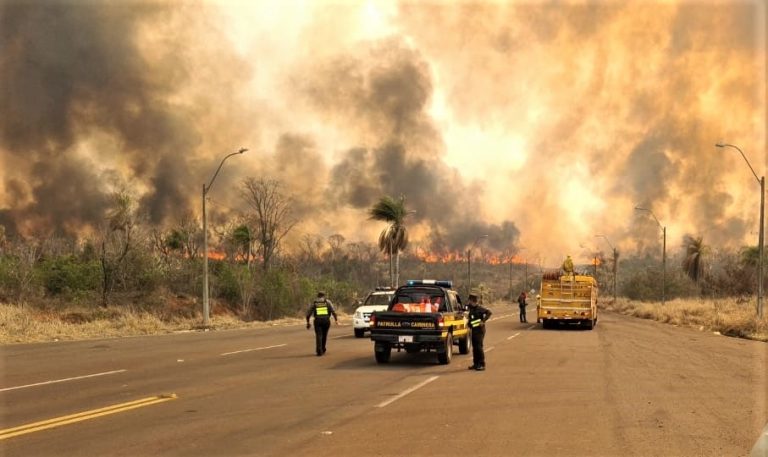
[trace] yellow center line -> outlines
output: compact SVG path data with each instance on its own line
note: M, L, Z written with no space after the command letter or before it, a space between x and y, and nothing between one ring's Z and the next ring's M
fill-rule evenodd
M134 409L176 399L178 397L174 394L166 395L156 396L119 404L59 417L2 430L0 430L0 440L61 426Z

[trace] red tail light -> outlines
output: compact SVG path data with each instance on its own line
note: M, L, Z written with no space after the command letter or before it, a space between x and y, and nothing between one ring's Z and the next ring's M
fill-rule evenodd
M444 320L443 316L439 316L437 319L437 323L438 327L444 327Z
M375 327L376 325L376 318L375 313L373 314L371 314L369 323L371 327Z

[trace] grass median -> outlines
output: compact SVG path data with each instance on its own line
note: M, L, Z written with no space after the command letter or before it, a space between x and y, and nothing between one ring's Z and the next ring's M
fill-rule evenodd
M744 338L768 342L768 317L761 320L756 317L755 300L745 302L734 299L675 299L667 302L662 306L660 302L640 302L619 298L615 303L611 301L601 303L600 307L606 310L641 318L654 320L679 326L688 326L720 333L724 335Z
M63 310L43 310L28 306L0 304L0 345L56 341L65 340L79 340L173 333L187 331L201 330L201 320L199 316L189 317L168 315L133 309L129 307L87 308L75 308ZM286 325L295 325L304 321L298 317L266 321L255 321L247 322L234 315L223 313L211 316L211 328L217 330L247 328L259 328Z

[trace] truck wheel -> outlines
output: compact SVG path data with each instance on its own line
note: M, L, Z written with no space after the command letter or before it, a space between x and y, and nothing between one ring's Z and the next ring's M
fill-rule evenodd
M380 364L387 363L389 362L391 355L391 345L384 343L377 343L374 348L376 361Z
M459 340L459 350L460 354L467 354L470 352L471 348L471 333L467 332L466 336L463 339Z
M365 333L365 330L363 329L354 329L354 334L356 338L363 338Z
M444 352L438 352L437 354L438 362L445 365L450 363L452 356L453 349L453 345L452 334L449 333L446 338L444 348Z
M544 329L548 329L551 327L550 322L549 320L545 319L543 319L542 322L542 326Z

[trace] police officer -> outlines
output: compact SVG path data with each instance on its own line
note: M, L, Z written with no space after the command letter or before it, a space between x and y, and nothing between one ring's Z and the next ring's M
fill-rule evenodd
M526 311L527 301L527 295L525 291L522 291L518 298L519 310L519 317L521 323L527 323Z
M473 350L473 365L467 368L479 371L485 370L485 360L483 343L485 332L485 323L490 317L492 312L477 303L478 297L474 294L470 294L468 307L469 313L468 319L471 330L471 334Z
M322 356L326 351L326 345L327 337L330 326L330 318L332 315L337 325L338 319L336 313L330 300L326 299L324 291L318 291L317 297L309 308L306 315L306 328L310 329L310 317L314 316L314 327L316 338L316 352L317 356Z

